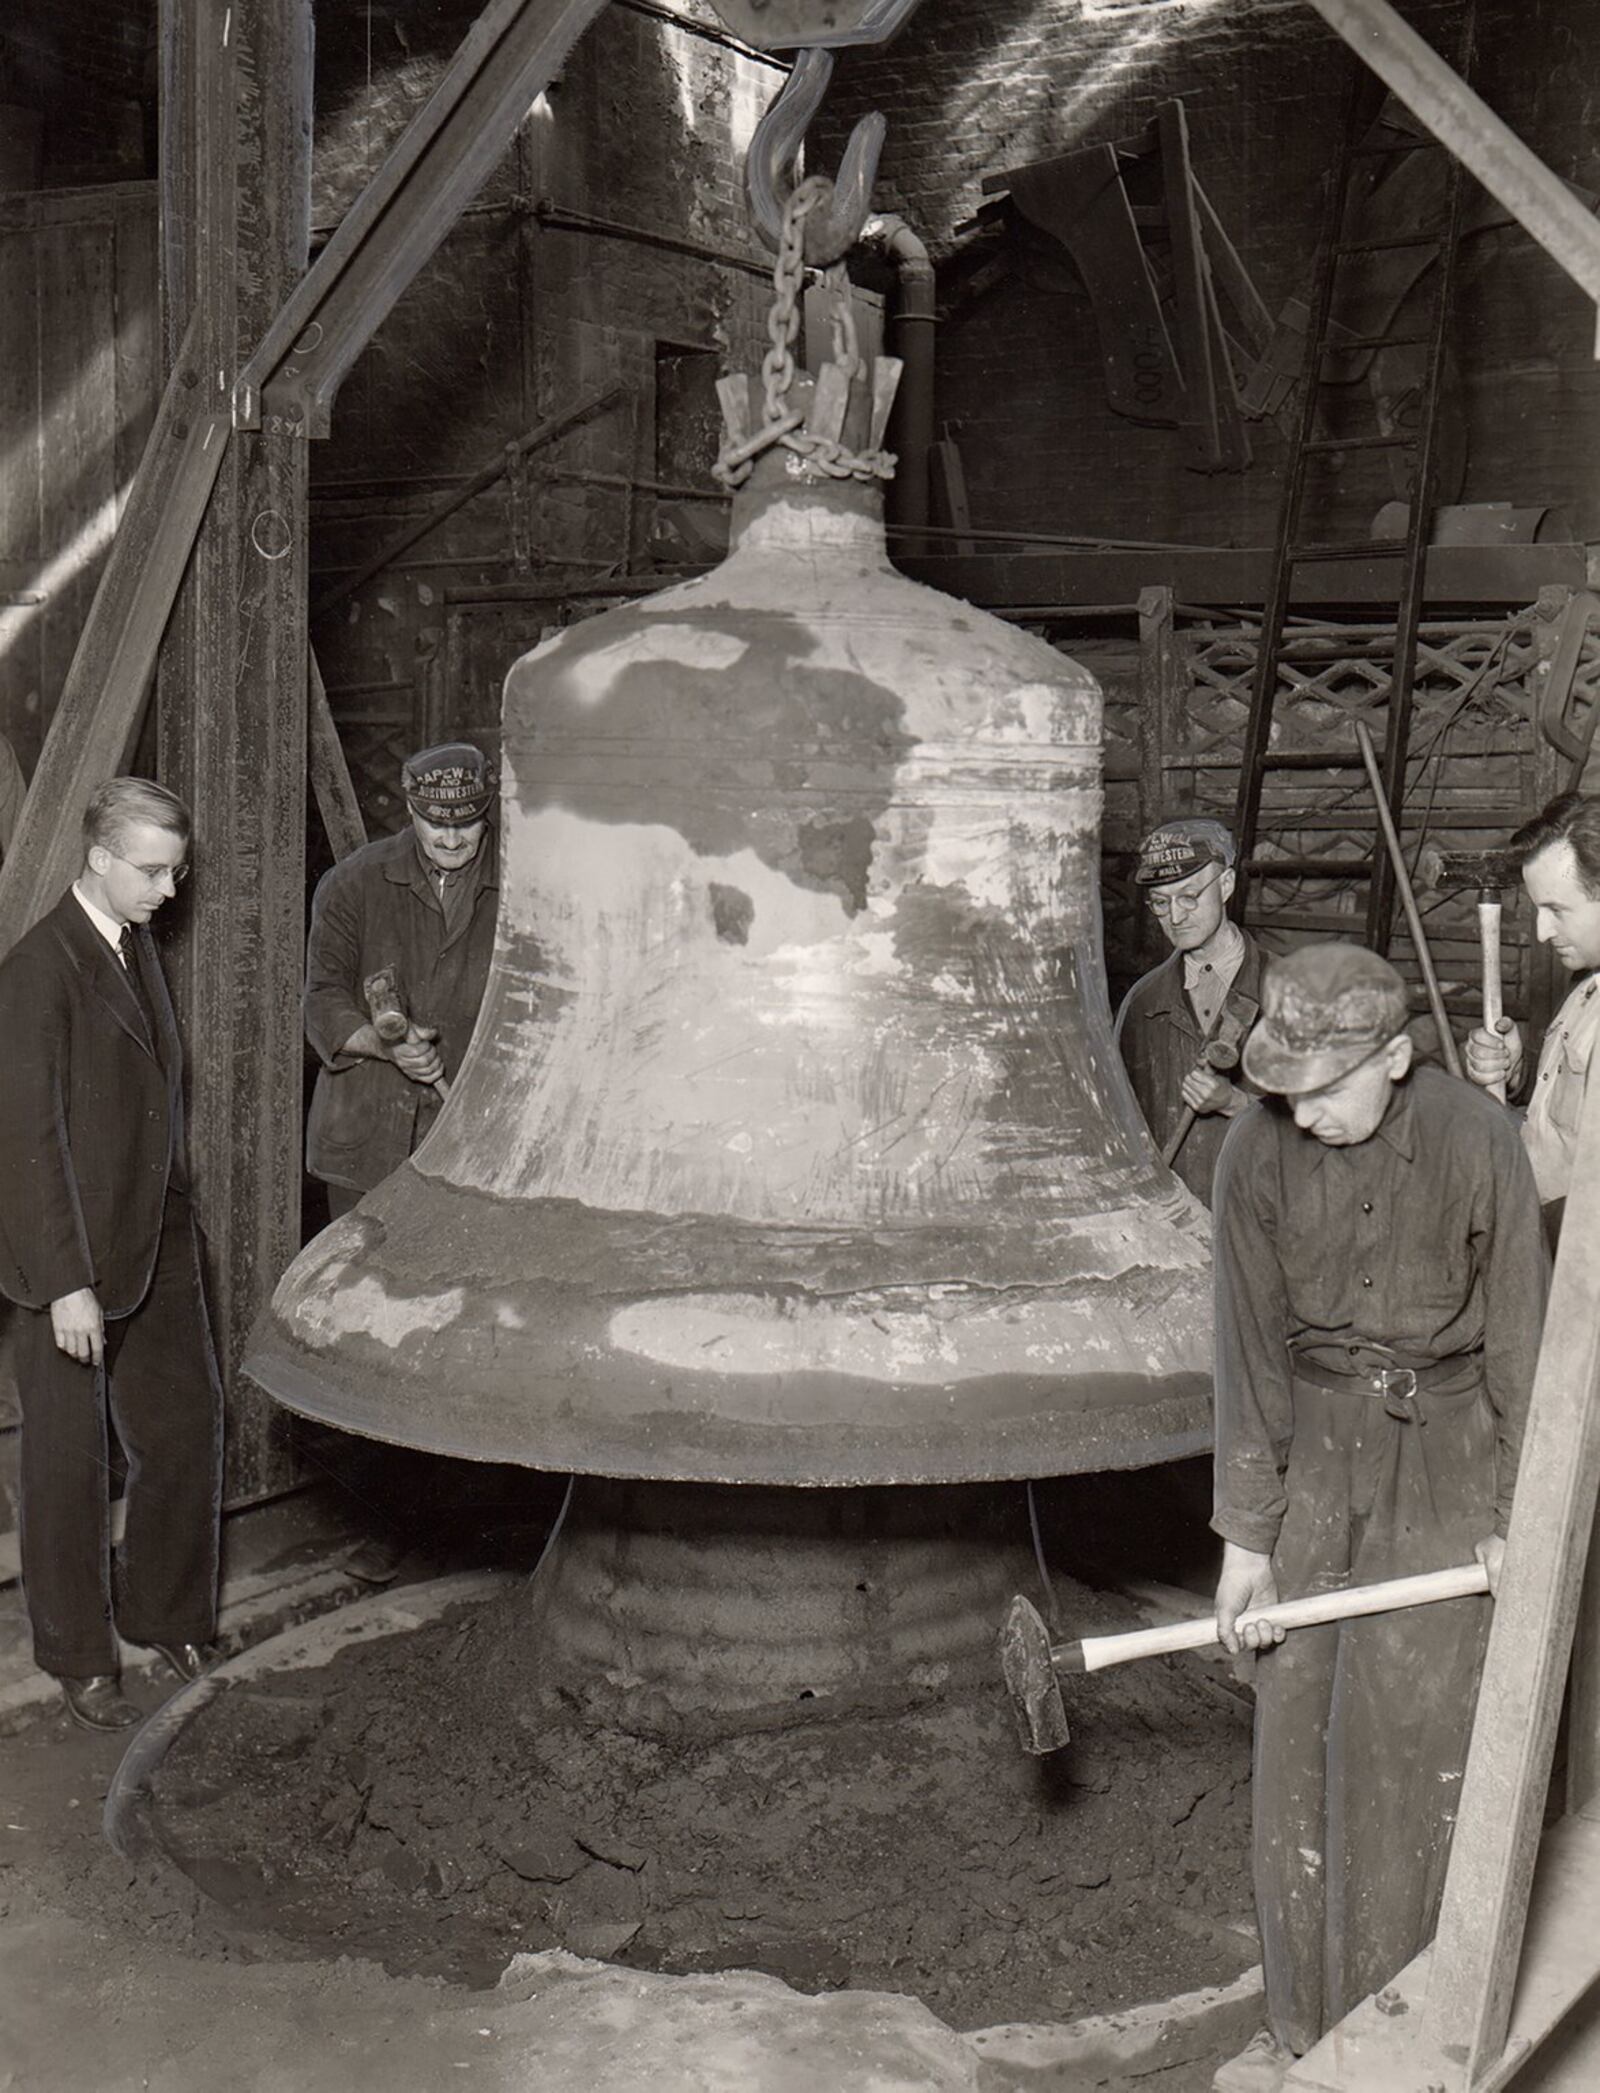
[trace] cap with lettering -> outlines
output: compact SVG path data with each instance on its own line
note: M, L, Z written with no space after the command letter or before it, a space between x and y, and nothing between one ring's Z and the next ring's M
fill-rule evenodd
M1323 1088L1351 1070L1408 1026L1409 1006L1404 982L1391 963L1362 947L1347 942L1326 942L1304 947L1269 963L1263 978L1261 1014L1243 1049L1242 1063L1246 1077L1264 1092L1296 1093Z
M402 767L399 785L410 809L427 821L440 825L474 822L486 816L495 799L494 768L482 750L466 742L454 742L426 749L407 758Z
M1171 883L1188 877L1212 865L1232 867L1237 854L1234 838L1225 825L1211 817L1197 817L1174 819L1156 828L1143 842L1134 876L1136 884L1143 886Z

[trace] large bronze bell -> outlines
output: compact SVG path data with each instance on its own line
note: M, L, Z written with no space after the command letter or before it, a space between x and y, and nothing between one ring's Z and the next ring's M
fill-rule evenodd
M1111 1041L1098 926L1101 704L1091 675L1038 639L904 578L887 562L877 486L807 478L781 448L765 457L735 501L730 557L711 574L556 634L512 667L504 694L503 887L495 964L471 1052L437 1125L414 1159L309 1245L284 1276L246 1364L254 1379L290 1408L359 1432L446 1454L617 1477L814 1485L965 1482L1151 1463L1198 1451L1209 1436L1209 1239L1205 1215L1156 1158Z

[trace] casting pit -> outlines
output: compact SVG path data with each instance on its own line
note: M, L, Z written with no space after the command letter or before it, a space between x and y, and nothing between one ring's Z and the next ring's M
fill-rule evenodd
M1009 1705L993 1666L941 1680L909 1670L739 1713L698 1714L541 1647L525 1578L418 1631L347 1650L321 1668L264 1671L221 1694L184 1726L155 1776L149 1820L162 1847L241 1926L287 1936L322 1954L365 1954L391 1970L489 1986L514 1954L551 1948L669 1973L757 1968L809 1993L846 1987L912 1992L953 2028L1067 2020L1232 1980L1257 1958L1247 1925L1248 1705L1224 1677L1189 1659L1073 1682L1071 1746L1043 1763L1019 1750ZM1134 1623L1126 1603L1058 1578L1058 1595L1071 1619L1096 1632Z

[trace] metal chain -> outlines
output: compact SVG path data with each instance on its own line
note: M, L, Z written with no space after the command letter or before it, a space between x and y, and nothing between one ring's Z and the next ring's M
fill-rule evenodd
M797 371L793 352L801 321L801 294L805 276L804 231L806 217L831 197L834 184L825 176L813 176L798 185L786 204L774 272L774 297L766 320L770 346L762 362L763 420L761 427L745 441L725 443L712 472L730 490L748 479L756 457L779 443L799 455L815 472L835 478L892 479L897 460L882 449L854 454L837 441L804 429L805 414L790 409L786 403ZM842 260L823 272L823 280L833 297L833 359L849 383L860 368L861 358L847 271Z

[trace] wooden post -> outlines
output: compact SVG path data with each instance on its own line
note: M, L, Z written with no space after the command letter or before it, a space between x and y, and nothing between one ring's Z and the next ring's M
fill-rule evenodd
M307 447L304 431L280 417L230 444L163 649L160 680L159 774L195 808L195 874L169 953L190 1071L190 1124L197 1203L208 1244L212 1310L229 1398L229 1501L244 1501L281 1487L293 1478L283 1414L240 1381L237 1369L250 1324L300 1242L302 1041L299 1008L303 962L307 747ZM164 288L169 333L196 322L206 383L228 393L243 356L266 329L305 267L309 240L312 0L162 0L161 31L167 61L162 177Z

